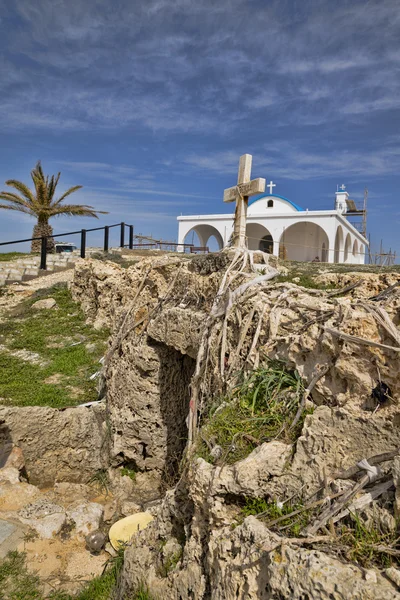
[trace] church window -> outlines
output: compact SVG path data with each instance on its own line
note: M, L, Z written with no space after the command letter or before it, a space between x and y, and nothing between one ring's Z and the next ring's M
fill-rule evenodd
M270 208L274 206L274 201L272 200L268 200L268 205L267 203L268 208Z

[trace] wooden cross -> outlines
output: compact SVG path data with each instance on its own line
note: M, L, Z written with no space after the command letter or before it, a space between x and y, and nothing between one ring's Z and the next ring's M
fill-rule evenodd
M251 181L251 177L252 155L246 154L240 157L238 173L238 181L236 186L224 190L224 202L231 202L236 201L236 206L234 222L233 243L233 247L242 248L246 247L246 225L248 202L250 196L264 192L266 181L262 178L255 179Z

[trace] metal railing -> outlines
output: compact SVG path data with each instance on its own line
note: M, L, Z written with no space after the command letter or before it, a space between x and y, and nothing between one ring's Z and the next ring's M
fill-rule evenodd
M164 245L168 250L178 246L183 249L183 252L190 251L195 246L192 244L178 244L174 242L164 242L160 240L151 240L151 238L146 238L147 242L145 243L134 244L134 226L122 222L116 224L100 227L88 229L84 229L46 236L36 237L10 241L6 242L0 242L0 247L41 240L40 265L40 270L47 270L47 245L48 239L57 238L74 235L80 235L80 258L86 258L87 237L87 233L91 232L104 230L104 237L103 248L104 252L109 252L110 229L120 227L119 245L120 249L127 248L131 250L152 248L162 250ZM126 228L128 228L129 234L129 242L125 245L125 236ZM144 238L144 236L138 236L138 238Z
M120 229L120 247L123 248L125 243L125 228L129 227L129 248L133 249L134 230L133 225L129 225L122 222L117 224L109 225L101 227L71 231L59 234L53 234L50 236L45 236L22 239L5 242L1 242L0 246L5 246L41 240L40 265L40 270L47 270L47 243L49 238L59 238L74 235L80 235L81 242L80 245L80 254L81 258L85 258L86 254L86 247L87 233L91 232L104 230L104 241L103 246L104 252L109 252L109 229L119 227Z

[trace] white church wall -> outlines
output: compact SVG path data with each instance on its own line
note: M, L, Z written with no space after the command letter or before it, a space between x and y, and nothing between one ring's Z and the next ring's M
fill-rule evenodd
M301 234L298 229L295 244L298 248L296 260L313 260L317 254L322 262L322 243L326 245L325 251L327 262L344 262L344 255L346 236L350 234L350 246L348 246L347 263L358 264L365 262L365 240L344 217L335 211L293 211L284 213L272 211L268 213L259 214L258 209L254 215L250 209L262 203L264 199L250 205L248 216L248 228L251 224L251 234L248 241L250 249L254 250L258 249L260 240L269 232L273 239L273 254L279 257L279 245L283 232L296 223L312 223L322 228L328 239L321 235L314 240L301 239ZM178 217L179 229L178 244L191 243L190 232L195 230L202 242L200 246L206 246L211 235L215 236L223 247L226 247L233 232L233 214L223 215L198 215L187 217ZM353 250L356 239L358 246L358 254L354 255ZM339 230L339 239L335 236ZM303 250L298 250L301 245ZM313 254L316 249L318 253Z
M248 210L248 216L253 216L255 215L260 216L267 217L273 214L298 213L297 209L289 202L275 196L267 196L256 201L249 205ZM272 203L272 206L267 205Z

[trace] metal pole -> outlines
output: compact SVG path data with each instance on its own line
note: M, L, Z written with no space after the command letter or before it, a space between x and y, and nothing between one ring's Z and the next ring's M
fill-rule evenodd
M131 224L129 227L129 249L133 249L133 242L134 232L134 228Z
M123 222L121 223L120 240L120 248L122 248L123 250L125 243L124 245L125 237L125 223Z
M42 237L41 240L41 254L40 269L43 270L47 270L46 260L47 258L47 237Z
M104 231L104 252L108 252L109 248L109 226L105 226Z
M83 229L81 231L81 250L80 254L81 258L85 259L86 241L86 231L87 230Z

